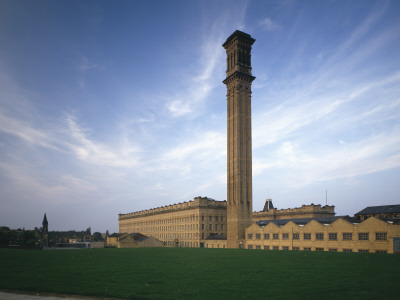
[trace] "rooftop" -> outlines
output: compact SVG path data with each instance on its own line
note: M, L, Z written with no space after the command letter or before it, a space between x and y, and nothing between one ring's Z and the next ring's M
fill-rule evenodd
M251 46L255 41L255 39L253 38L248 34L238 30L237 30L229 36L223 45L223 47L226 47L234 38L239 37L243 39L247 39Z
M348 216L333 216L335 217L315 218L299 218L289 219L269 220L261 220L256 223L260 226L265 226L272 222L278 226L283 226L287 224L288 222L292 222L298 225L305 225L313 220L314 220L321 223L322 224L330 224L337 220L338 219L345 219L351 222L353 220ZM359 222L358 220L357 223Z
M355 214L358 215L372 214L389 213L400 213L400 204L396 204L398 205L389 205L377 206L373 206L367 207Z

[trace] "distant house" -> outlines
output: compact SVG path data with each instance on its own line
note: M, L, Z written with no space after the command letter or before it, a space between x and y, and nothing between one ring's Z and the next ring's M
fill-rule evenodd
M355 218L359 220L364 220L370 217L374 217L380 219L400 219L400 204L396 204L398 205L393 205L373 206L367 207L355 214Z
M91 227L87 228L86 231L77 231L73 230L67 231L48 231L48 222L47 217L45 212L42 224L44 226L40 229L36 229L37 233L40 236L42 248L55 247L62 247L85 248L97 247L96 248L102 247L100 243L92 244ZM103 246L104 248L104 241Z
M164 247L164 244L159 240L153 237L146 236L142 234L138 233L115 233L107 237L107 247L125 248L129 248L150 247Z
M85 231L73 231L75 230L67 231L48 231L47 235L48 237L48 246L51 247L66 247L70 245L75 244L87 242L91 242L91 237L90 228L89 228Z

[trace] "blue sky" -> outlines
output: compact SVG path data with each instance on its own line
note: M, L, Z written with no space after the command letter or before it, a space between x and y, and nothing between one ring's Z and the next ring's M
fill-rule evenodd
M93 231L118 231L118 213L126 213L190 200L199 195L221 200L226 200L226 119L225 54L221 44L237 29L247 32L256 39L252 52L253 75L252 114L253 138L253 210L262 210L265 198L270 197L278 208L298 207L305 203L325 204L325 195L328 190L328 204L335 205L338 215L352 215L367 206L400 203L400 1L2 1L0 6L0 225L31 228L41 225L43 214L47 213L50 230L83 230L91 225Z

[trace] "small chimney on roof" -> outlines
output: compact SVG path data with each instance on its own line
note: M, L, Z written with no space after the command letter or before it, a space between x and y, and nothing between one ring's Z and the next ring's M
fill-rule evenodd
M272 199L267 198L265 202L264 208L263 211L269 211L270 209L274 209L273 202L272 204Z

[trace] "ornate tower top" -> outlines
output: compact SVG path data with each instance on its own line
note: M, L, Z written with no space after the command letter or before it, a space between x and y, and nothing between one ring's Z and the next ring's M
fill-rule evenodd
M247 75L247 80L251 82L256 78L250 75L253 73L251 71L251 50L252 46L255 41L249 34L237 30L230 36L229 36L223 45L226 51L227 55L227 66L226 77L227 77L224 81L225 85L229 80L229 78L237 72L243 75Z

